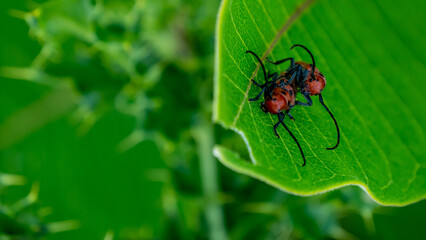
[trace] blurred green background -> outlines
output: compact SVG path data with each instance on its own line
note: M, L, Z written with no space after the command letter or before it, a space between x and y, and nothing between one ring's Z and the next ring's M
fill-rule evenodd
M425 201L401 208L381 207L371 201L361 189L351 187L308 198L289 195L248 177L237 174L218 164L210 152L216 141L248 154L244 144L238 135L211 124L211 113L215 20L220 1L100 1L23 1L0 1L0 4L0 171L0 239L317 239L425 239L426 205Z

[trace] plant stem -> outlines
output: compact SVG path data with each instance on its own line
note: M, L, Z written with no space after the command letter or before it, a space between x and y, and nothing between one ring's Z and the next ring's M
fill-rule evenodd
M200 170L203 192L205 200L205 214L208 226L209 226L209 239L214 240L220 240L227 239L227 236L224 224L223 212L218 200L219 187L218 182L217 162L214 157L212 152L214 144L213 131L213 127L210 121L209 121L204 117L198 117L197 122L192 132L197 143L197 150L200 161Z

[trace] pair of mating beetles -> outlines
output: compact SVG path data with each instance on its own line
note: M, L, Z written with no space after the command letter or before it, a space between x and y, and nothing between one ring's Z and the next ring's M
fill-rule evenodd
M287 58L274 62L267 58L268 62L277 65L290 61L290 66L285 72L268 74L260 58L254 52L250 51L245 52L252 54L259 62L262 68L264 74L265 84L260 84L252 79L252 83L262 89L256 97L248 99L251 101L256 101L264 94L264 102L261 103L261 109L266 113L277 115L278 121L274 126L274 131L277 137L279 137L277 129L281 123L296 143L301 153L303 160L303 167L306 163L304 154L300 145L296 138L284 122L285 116L289 116L290 119L294 120L293 116L290 114L290 110L296 105L305 106L313 106L311 96L319 95L319 101L330 115L334 122L337 130L337 142L335 146L327 149L332 150L338 147L340 140L340 133L338 125L333 115L324 103L321 93L326 84L325 76L316 68L314 58L311 52L303 45L297 44L290 48L300 47L306 50L312 58L312 65L305 62L295 62L294 58ZM296 100L296 96L300 92L308 102L306 103Z

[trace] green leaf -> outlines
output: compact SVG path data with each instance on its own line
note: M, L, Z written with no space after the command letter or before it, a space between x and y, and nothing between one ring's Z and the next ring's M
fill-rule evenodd
M215 154L223 164L236 171L257 178L285 191L300 195L311 195L347 185L357 185L366 190L375 201L385 205L405 205L426 197L426 167L424 129L426 120L424 95L421 91L425 89L426 49L424 42L425 27L422 12L426 6L424 1L396 2L360 0L344 1L331 0L317 1L265 1L223 0L217 24L214 121L241 134L247 145L251 162L241 158L238 154L224 147L215 147ZM257 95L259 88L249 83L251 78L263 84L263 74L256 59L244 51L250 50L258 54L264 60L268 55L273 61L292 56L298 61L311 61L307 53L299 49L289 50L293 44L302 44L308 47L315 57L317 66L327 79L327 85L323 92L325 102L337 119L341 130L341 142L339 147L332 151L324 149L334 145L337 137L333 121L318 101L318 97L313 97L314 105L310 107L297 106L291 111L296 121L284 120L299 141L305 153L307 164L302 168L303 161L296 144L281 125L278 129L281 138L277 140L272 127L277 121L276 116L263 113L259 107L261 100L249 103L248 99ZM284 71L288 66L275 67L266 63L266 68L272 72Z

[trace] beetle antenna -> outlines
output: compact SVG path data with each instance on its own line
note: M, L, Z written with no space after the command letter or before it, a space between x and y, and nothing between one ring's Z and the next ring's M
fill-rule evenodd
M263 70L265 81L267 88L269 84L265 68L261 60L258 56L258 55L253 52L249 50L247 51L246 52L246 53L250 53L256 57L256 58L259 62Z
M315 79L314 75L315 67L315 62L313 54L304 46L300 44L296 44L292 46L291 49L292 50L293 48L299 46L297 47L301 47L307 51L311 57L312 61L313 69L312 67L312 72L311 74L314 79Z
M324 107L330 115L334 122L336 127L337 133L337 142L335 146L330 148L325 148L328 150L333 150L338 147L338 146L340 142L340 132L337 122L335 118L328 108L327 107L323 101L323 98L321 94L319 94L319 100L320 102Z
M299 143L296 138L292 133L290 130L283 121L283 119L280 119L279 117L279 119L281 123L290 135L293 138L297 145L299 149L303 159L303 163L302 166L305 166L306 164L306 160L302 149Z

